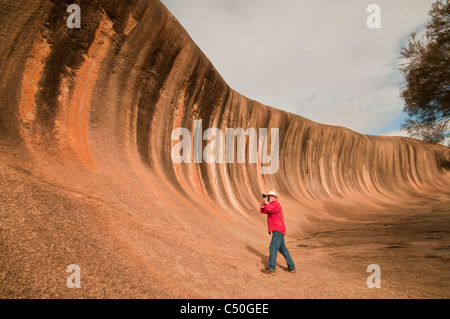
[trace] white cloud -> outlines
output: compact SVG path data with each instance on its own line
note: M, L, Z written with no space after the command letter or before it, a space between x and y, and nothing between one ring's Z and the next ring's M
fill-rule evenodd
M399 53L411 33L425 26L433 0L379 0L375 1L381 8L381 29L368 29L366 25L368 14L365 8L374 1L354 0L335 1L269 0L162 0L184 27L231 87L246 96L262 103L304 116L320 123L344 126L363 133L377 134L399 128L404 117L403 102L399 97L399 86L403 79L397 68Z

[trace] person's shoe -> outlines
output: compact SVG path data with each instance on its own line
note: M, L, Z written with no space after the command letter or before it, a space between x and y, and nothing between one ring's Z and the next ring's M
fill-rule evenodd
M296 273L296 271L297 270L293 269L288 268L288 271L291 273Z
M261 271L263 272L263 273L272 275L276 275L276 270L273 270L268 268Z

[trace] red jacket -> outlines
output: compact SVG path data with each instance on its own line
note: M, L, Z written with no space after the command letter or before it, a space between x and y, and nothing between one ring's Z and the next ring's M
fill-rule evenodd
M278 201L272 201L271 203L262 205L261 206L260 212L264 214L267 214L268 224L268 231L270 235L273 231L280 231L284 236L286 233L286 229L282 212L282 208Z

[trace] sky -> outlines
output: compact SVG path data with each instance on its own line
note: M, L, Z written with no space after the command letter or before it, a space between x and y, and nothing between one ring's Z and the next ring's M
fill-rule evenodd
M404 103L399 94L403 81L403 76L398 70L400 51L407 43L412 32L420 33L424 31L433 0L277 0L161 0L187 31L194 41L206 55L230 87L249 98L270 106L303 116L314 121L325 124L343 126L364 134L407 135L399 129L407 116L403 111ZM377 4L380 9L381 28L368 28L366 20L374 12L366 12L370 4Z

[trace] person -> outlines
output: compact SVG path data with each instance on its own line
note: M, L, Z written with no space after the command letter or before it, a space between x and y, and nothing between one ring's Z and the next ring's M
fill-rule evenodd
M267 214L268 228L269 235L272 234L271 242L269 248L270 256L269 254L268 268L263 271L265 273L275 275L276 273L276 262L278 251L283 255L286 260L289 272L295 273L296 271L295 265L289 252L285 244L285 239L286 229L282 212L282 208L278 201L278 197L274 191L270 191L266 196L267 201L263 201L260 208L260 213Z

